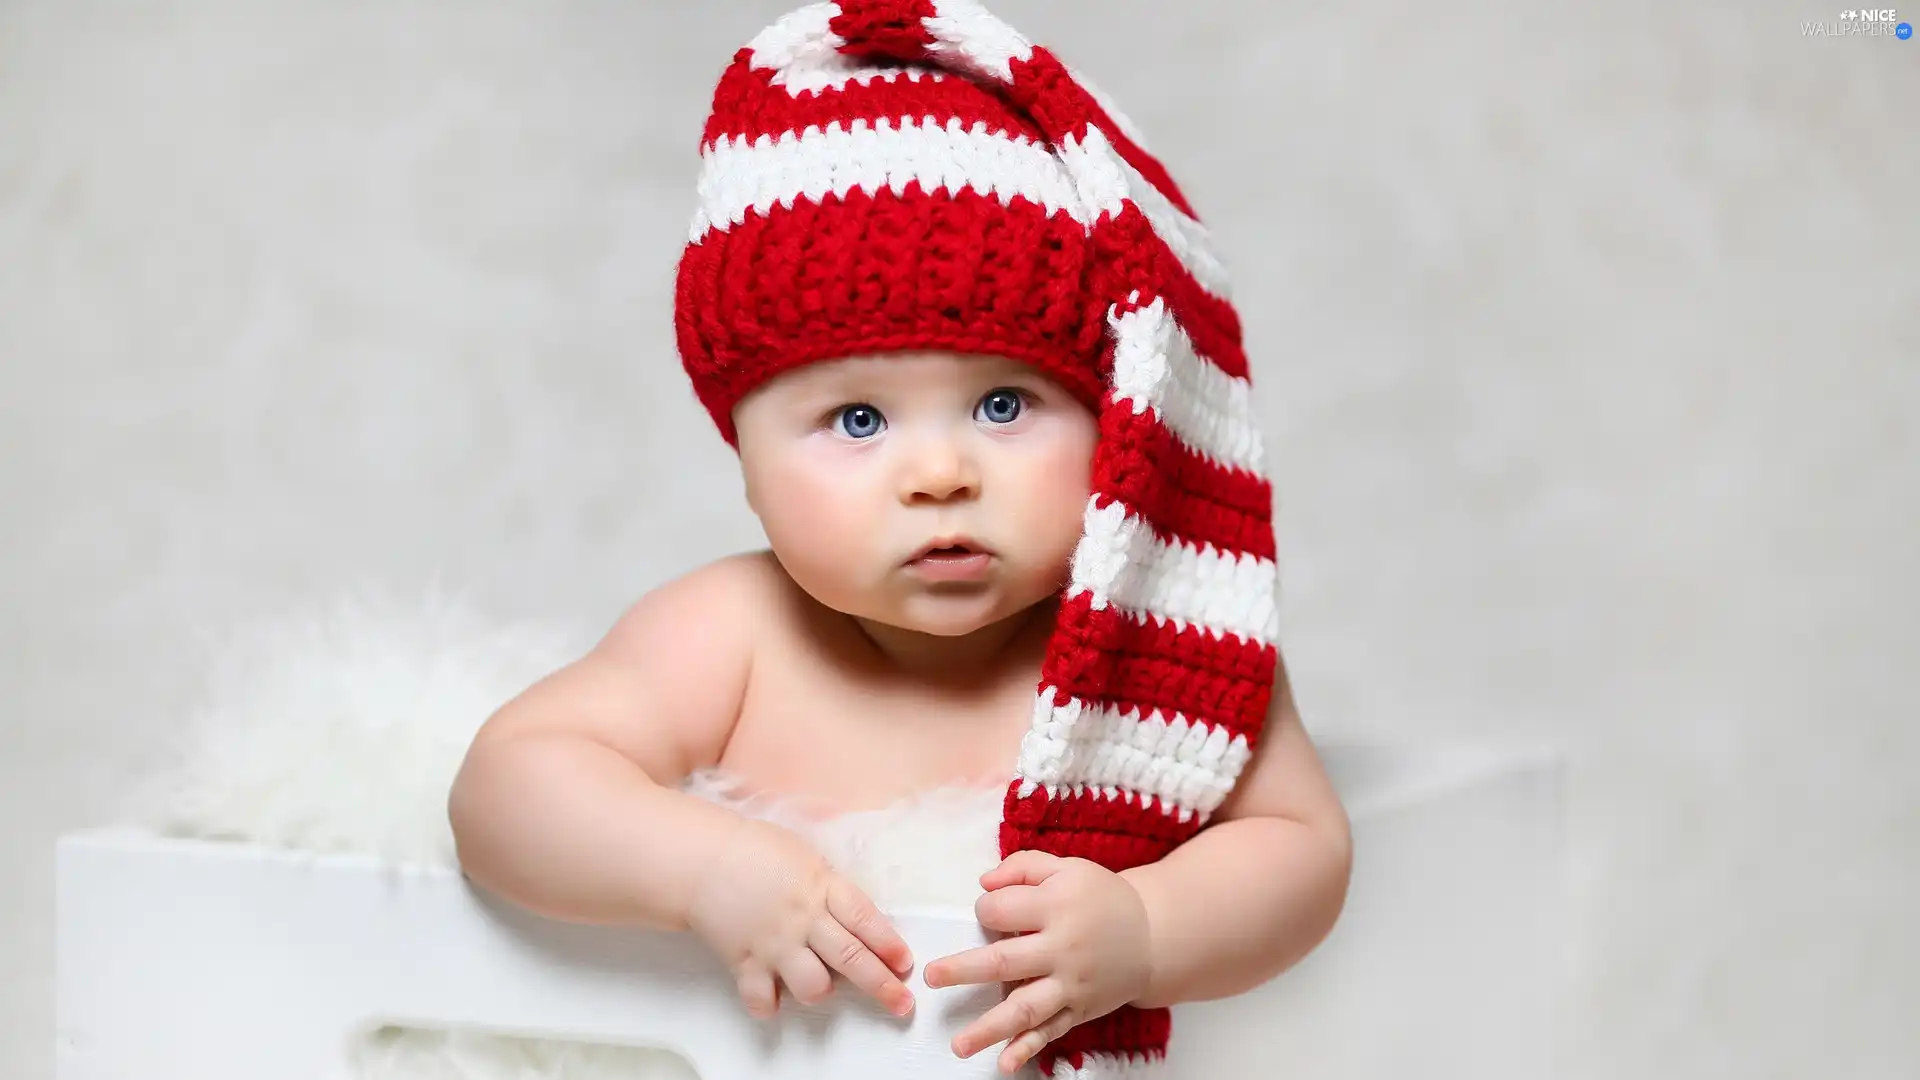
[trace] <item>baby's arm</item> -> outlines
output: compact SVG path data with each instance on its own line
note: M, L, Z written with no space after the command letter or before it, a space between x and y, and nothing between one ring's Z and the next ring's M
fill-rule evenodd
M691 897L721 840L741 822L734 812L676 790L689 771L716 763L741 709L752 651L752 613L764 607L759 568L748 556L713 563L657 588L631 607L589 654L532 686L487 720L471 745L449 797L449 812L462 869L479 885L544 916L565 921L684 930Z
M1278 664L1266 731L1234 790L1209 827L1158 862L1123 872L1146 906L1150 931L1151 973L1148 992L1134 1003L1148 1007L1231 996L1254 988L1298 963L1330 933L1343 907L1350 876L1351 842L1348 818L1300 721L1282 659Z
M1263 737L1213 824L1157 862L1116 873L1086 859L1065 859L1036 850L1017 851L980 879L985 893L975 904L981 925L1012 936L928 963L923 976L929 987L990 982L1020 983L1005 999L953 1038L953 1051L964 1058L1004 1040L1000 1070L1009 1074L1074 1027L1129 1003L1150 1008L1229 996L1256 987L1296 963L1326 937L1344 904L1351 861L1348 819L1295 712L1282 661L1277 658L1275 686Z

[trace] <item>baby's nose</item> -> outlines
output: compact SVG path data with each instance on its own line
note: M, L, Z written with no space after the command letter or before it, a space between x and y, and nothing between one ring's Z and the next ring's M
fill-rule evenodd
M978 470L970 456L950 440L932 438L918 447L903 490L904 501L949 501L978 495L980 482Z

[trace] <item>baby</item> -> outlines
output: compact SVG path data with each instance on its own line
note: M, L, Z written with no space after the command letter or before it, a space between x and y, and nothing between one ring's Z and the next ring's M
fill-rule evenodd
M981 867L975 911L995 943L923 964L926 985L1010 984L1006 998L954 1038L960 1057L1003 1043L999 1067L1089 1077L1148 1075L1168 1042L1167 1005L1242 993L1292 966L1325 938L1343 906L1350 865L1348 822L1295 711L1276 643L1274 541L1238 323L1205 233L1165 170L1085 81L969 0L843 0L795 11L738 53L721 80L702 145L701 203L677 282L679 352L699 398L738 457L770 550L717 560L639 599L591 652L505 705L476 736L449 800L460 860L475 883L552 919L692 931L731 967L746 1009L770 1017L783 996L817 1003L841 978L901 1016L914 1008L905 980L917 961L873 901L797 832L684 790L688 777L716 768L762 794L804 799L821 816L876 809L936 787L1004 789L999 865Z

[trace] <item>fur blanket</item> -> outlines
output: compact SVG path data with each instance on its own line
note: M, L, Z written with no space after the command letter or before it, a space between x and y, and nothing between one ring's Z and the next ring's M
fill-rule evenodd
M532 682L577 655L583 643L551 629L489 621L458 601L439 596L417 606L364 597L236 634L217 656L190 733L164 771L137 794L131 814L137 822L176 836L255 842L306 851L371 853L396 862L454 865L454 845L445 810L446 794L474 731L491 712ZM800 830L883 907L972 902L979 875L997 862L996 832L1002 791L935 791L881 810L819 821L777 803L747 798L724 776L703 772L688 779L688 791ZM367 1080L694 1080L690 1065L668 1053L461 1032L386 1028L358 1046L356 1073Z

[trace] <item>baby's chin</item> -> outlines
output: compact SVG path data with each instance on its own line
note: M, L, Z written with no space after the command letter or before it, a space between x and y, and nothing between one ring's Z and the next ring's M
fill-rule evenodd
M950 610L941 610L929 605L914 605L904 611L890 612L886 616L873 619L899 629L937 637L959 639L984 630L1019 612L1019 608L1001 607L984 614L956 605Z
M903 631L945 638L963 638L1019 615L1049 596L1045 591L1010 589L1003 585L970 588L953 586L922 588L902 594L843 599L843 604L828 604L844 614Z

